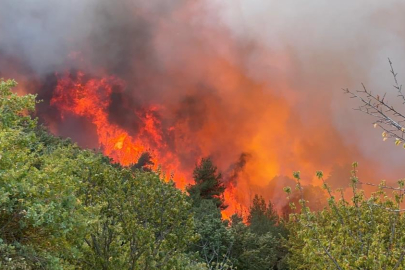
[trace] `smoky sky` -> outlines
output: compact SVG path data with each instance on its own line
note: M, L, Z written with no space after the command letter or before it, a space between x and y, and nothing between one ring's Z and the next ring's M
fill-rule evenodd
M317 1L211 0L201 1L175 0L167 1L47 0L30 1L2 0L0 4L0 77L31 78L29 92L39 93L39 97L45 100L41 110L49 121L58 122L57 110L49 105L57 74L82 70L92 77L111 75L118 77L125 83L112 92L109 110L109 120L131 132L138 132L140 111L152 104L165 104L160 114L164 133L171 149L187 164L195 164L195 157L212 155L224 171L229 170L245 155L241 168L256 172L262 180L255 181L241 171L237 171L238 177L246 177L246 183L264 186L280 175L288 174L295 165L310 169L330 166L337 176L330 178L337 187L349 177L339 171L348 169L352 161L359 160L371 166L379 179L384 172L391 179L402 178L405 172L403 164L404 151L382 140L380 132L372 127L373 120L352 110L357 104L342 93L341 88L357 89L363 82L375 92L388 92L388 98L395 99L387 58L392 59L401 79L405 81L405 42L404 19L401 13L405 4L398 1ZM95 134L94 130L84 125L80 119L73 118L57 127L64 136L76 136L76 140L86 142L86 134ZM256 163L264 167L267 161L276 168L258 172L249 164ZM168 131L173 126L188 131L189 135L175 135ZM178 150L190 142L199 145L185 151ZM78 135L68 133L77 126L82 132Z
M214 0L210 3L220 10L222 20L232 31L237 40L255 42L261 45L262 50L257 50L250 56L249 71L252 76L271 84L275 75L290 83L293 95L287 91L280 92L294 103L302 118L315 128L320 121L308 107L312 104L319 107L318 111L323 114L330 114L328 120L333 121L334 125L347 142L359 146L362 152L380 163L386 171L396 170L402 172L404 152L382 142L381 132L371 129L373 120L352 110L358 104L341 93L340 88L360 89L362 82L375 93L387 93L391 103L404 111L405 107L397 102L392 76L389 72L388 57L392 59L401 82L405 82L405 42L404 19L401 14L405 4L400 1L340 1L336 2L316 1L263 1L259 0L245 1L218 1ZM270 52L273 57L281 56L286 62L275 67L265 61L260 61L264 51Z

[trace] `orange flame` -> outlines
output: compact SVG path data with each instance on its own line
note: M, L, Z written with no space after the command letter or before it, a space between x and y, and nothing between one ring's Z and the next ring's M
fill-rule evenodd
M159 120L155 117L153 112L157 111L158 107L151 107L142 115L136 112L142 121L142 126L139 133L135 136L129 133L115 124L111 124L108 118L108 106L111 104L109 99L114 86L124 87L124 82L117 78L112 76L99 79L94 79L84 80L85 76L83 72L78 72L75 80L67 74L59 79L51 103L60 109L63 117L65 113L71 113L76 115L85 117L91 121L96 127L98 138L98 142L104 153L115 161L125 166L131 165L136 163L143 152L152 152L153 169L158 170L160 164L165 172L176 173L176 184L180 187L184 187L186 183L185 178L178 169L178 162L168 150L164 156L159 152L155 152L152 145L156 145L158 150L167 148L162 138L161 129Z

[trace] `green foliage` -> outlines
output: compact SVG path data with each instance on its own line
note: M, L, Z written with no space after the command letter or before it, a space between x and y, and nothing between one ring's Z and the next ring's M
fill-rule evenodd
M234 239L233 231L228 226L227 222L222 221L221 215L220 211L212 200L202 199L199 206L194 209L196 224L196 230L199 235L199 241L191 247L191 252L197 252L200 256L202 261L207 264L208 269L232 269L232 262L230 256L232 250Z
M235 240L231 257L235 258L235 265L237 269L257 270L266 269L284 269L284 258L287 252L282 243L283 239L287 236L284 225L280 220L271 203L266 204L265 200L261 196L255 195L252 206L250 208L248 218L248 226L242 222L242 218L237 215L232 216L231 221L233 232L234 230Z
M280 244L280 241L277 236L267 233L259 236L249 231L242 235L243 251L237 259L238 259L237 269L254 269L258 270L263 269L272 269L276 268L277 264L277 249Z
M248 219L248 225L243 223L243 218L236 214L231 217L230 223L221 219L221 214L215 200L211 198L206 199L199 197L192 197L193 201L198 201L194 204L194 208L196 223L196 230L200 237L198 243L191 246L191 252L197 252L203 262L205 262L209 269L247 269L245 270L285 269L284 264L284 258L286 254L286 250L282 244L283 237L286 237L286 231L271 203L266 204L263 198L256 195L250 208ZM202 194L197 192L190 195Z
M190 209L190 204L186 201L185 196L182 192L175 188L172 182L163 183L157 174L152 172L136 172L134 177L130 171L122 169L102 184L102 190L91 191L87 196L91 198L98 197L104 198L100 222L93 225L91 234L85 239L89 247L85 260L90 264L89 269L181 269L179 265L182 261L183 252L188 244L196 237L193 228L193 221Z
M16 86L17 83L13 80L4 81L3 79L0 79L0 126L3 131L11 129L14 130L19 128L32 126L37 123L26 114L35 110L35 95L28 95L21 97L11 91L12 87Z
M82 150L68 140L62 140L49 134L32 119L29 114L35 108L35 97L30 95L20 97L10 91L16 82L0 80L0 269L202 269L203 265L183 254L187 244L191 243L196 239L190 205L185 194L175 188L172 182L164 183L156 173L150 172L132 171L111 163L109 159L91 151Z
M201 162L196 167L193 172L193 176L195 183L194 185L190 185L186 188L189 194L193 201L193 205L198 207L201 200L212 200L219 209L223 210L227 207L224 203L224 199L223 194L225 190L225 186L222 182L222 177L221 173L217 172L217 168L212 162L210 158L202 158Z
M193 209L196 227L196 232L199 236L197 242L189 246L189 250L190 254L196 254L201 262L205 263L208 269L232 269L233 262L230 257L234 240L233 231L228 227L228 222L222 220L221 209L225 209L223 194L225 190L225 186L222 182L222 174L218 172L216 167L209 158L203 158L196 167L193 173L195 184L186 187L193 205Z
M278 215L273 206L270 202L267 206L263 197L255 195L252 206L250 208L248 219L249 227L252 232L256 234L260 235L264 234L268 232L272 232L275 234L279 233L274 230L277 228L276 224L278 223L279 219Z
M82 186L81 180L72 173L75 165L70 162L76 148L70 145L63 149L59 147L48 149L41 141L35 129L36 121L31 119L28 114L35 107L35 97L31 95L20 97L11 93L11 88L16 83L12 81L0 81L0 223L0 230L1 248L4 252L3 266L12 269L10 265L14 261L18 264L24 264L27 268L44 267L48 269L68 268L69 262L78 258L79 253L76 247L86 232L86 216L91 214L91 210L81 205L75 191Z
M275 249L276 244L278 244L274 237L269 233L260 236L252 232L248 226L244 224L241 217L236 214L231 217L231 226L235 239L232 252L232 257L235 258L235 265L236 269L272 269L275 264L277 259Z
M289 243L290 254L288 260L291 269L403 269L405 265L404 259L405 251L405 219L401 212L400 206L404 197L403 181L398 182L400 188L391 188L382 183L376 192L372 193L370 197L366 198L363 191L358 188L360 182L356 174L357 165L355 162L352 173L352 197L350 201L346 200L342 190L337 198L325 182L323 187L329 195L328 207L321 212L312 212L307 206L306 198L302 198L300 202L302 209L300 213L291 215L288 227L290 232ZM302 188L299 175L297 176L297 188L302 192ZM393 190L393 195L385 193L386 189ZM322 179L323 175L317 172L318 177Z

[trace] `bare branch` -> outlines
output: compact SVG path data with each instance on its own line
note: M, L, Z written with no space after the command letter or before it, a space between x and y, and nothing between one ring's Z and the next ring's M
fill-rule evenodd
M396 88L398 92L398 97L399 97L403 100L403 104L405 104L405 97L402 91L402 85L399 85L397 79L397 74L399 73L395 73L394 69L393 68L392 62L389 57L388 60L391 68L390 71L393 76L395 83L394 88Z
M378 187L384 189L388 189L400 191L405 191L405 189L398 188L384 185L385 186L370 183L364 182L360 182L359 180L359 184L373 186Z
M405 143L405 114L395 108L386 101L386 92L381 98L378 94L374 94L366 88L364 84L362 84L362 90L352 91L348 89L343 89L344 93L349 95L352 98L357 99L362 103L355 109L373 117L375 120L373 124L383 130L383 136L384 140L391 138L395 139L397 144L401 144ZM402 99L404 105L405 103L405 96L402 90L402 85L398 84L397 75L393 68L391 60L389 58L390 71L394 79L394 87L398 92L398 97Z

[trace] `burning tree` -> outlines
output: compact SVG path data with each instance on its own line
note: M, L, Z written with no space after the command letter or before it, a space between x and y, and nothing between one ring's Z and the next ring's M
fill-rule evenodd
M380 127L383 131L382 135L384 141L390 138L394 138L396 146L402 144L405 149L405 139L404 135L405 131L405 115L386 100L386 93L381 97L377 94L373 93L362 84L362 90L352 91L348 89L343 89L345 93L349 94L353 98L360 100L361 104L356 110L357 110L372 116L375 120L374 127ZM389 58L390 71L394 80L394 87L398 93L397 97L402 103L402 105L405 104L405 96L402 90L402 85L399 84L397 78L398 73L395 72L391 61Z

